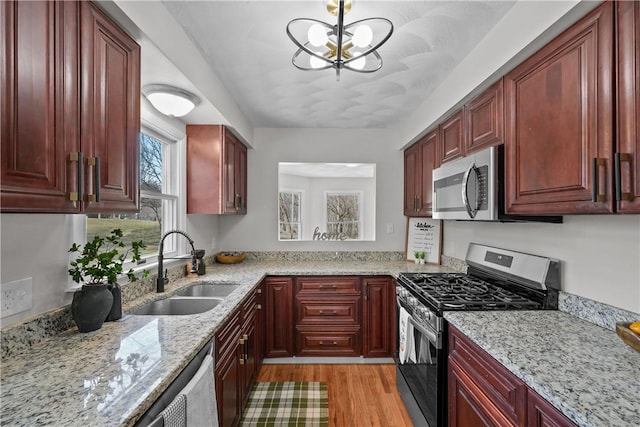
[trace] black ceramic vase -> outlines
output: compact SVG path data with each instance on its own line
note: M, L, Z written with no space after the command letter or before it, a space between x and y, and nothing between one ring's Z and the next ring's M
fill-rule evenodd
M99 330L113 307L113 296L106 284L96 284L94 285L83 285L81 290L75 292L73 298L71 305L71 313L79 331L84 333Z
M105 321L112 321L119 320L122 316L122 305L121 290L120 286L117 282L108 284L107 286L113 297L112 307Z

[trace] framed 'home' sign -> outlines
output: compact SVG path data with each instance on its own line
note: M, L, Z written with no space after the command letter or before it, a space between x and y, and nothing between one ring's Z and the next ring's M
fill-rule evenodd
M406 260L411 261L416 259L415 252L426 252L425 259L427 263L437 264L441 264L441 253L442 233L441 220L436 220L429 218L418 218L412 217L407 219L406 246Z

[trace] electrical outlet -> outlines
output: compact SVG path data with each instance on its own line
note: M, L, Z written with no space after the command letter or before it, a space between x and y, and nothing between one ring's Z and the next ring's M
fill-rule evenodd
M4 318L30 309L32 308L32 294L33 292L32 277L6 283L0 284L0 317Z
M388 234L393 234L394 232L394 227L393 223L388 223L386 226L387 235Z

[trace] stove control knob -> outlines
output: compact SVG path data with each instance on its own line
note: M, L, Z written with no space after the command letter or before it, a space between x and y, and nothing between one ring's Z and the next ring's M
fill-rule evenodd
M418 303L417 299L415 297L411 296L410 295L407 299L408 304L412 307L417 307Z

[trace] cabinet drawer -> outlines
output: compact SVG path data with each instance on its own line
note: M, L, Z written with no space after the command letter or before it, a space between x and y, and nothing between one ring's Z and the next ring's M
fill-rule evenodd
M508 418L516 425L523 425L526 409L526 385L512 373L461 333L454 327L450 325L449 358L459 364L469 377Z
M241 324L240 311L236 310L227 321L215 335L215 353L216 367L226 354L235 350L237 347L241 332Z
M342 297L331 297L327 298L298 296L296 299L296 324L322 325L335 324L345 324L360 325L360 296Z
M354 328L330 331L317 329L298 328L296 332L296 356L359 356L361 353L360 332L360 328Z
M298 294L332 295L341 294L360 294L360 280L356 277L344 276L332 277L301 277L296 279L296 289Z

